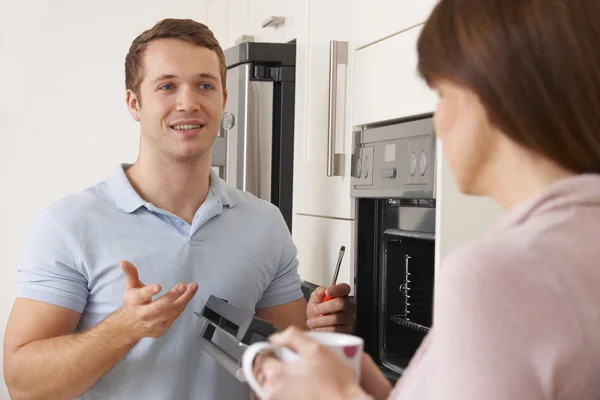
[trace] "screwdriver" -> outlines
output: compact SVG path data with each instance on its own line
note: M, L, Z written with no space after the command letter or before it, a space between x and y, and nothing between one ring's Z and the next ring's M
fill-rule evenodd
M332 282L331 286L337 285L336 284L339 273L341 264L345 251L345 246L341 246L336 266L334 273ZM335 298L336 297L330 297L325 294L325 296L323 302L326 302L331 300Z

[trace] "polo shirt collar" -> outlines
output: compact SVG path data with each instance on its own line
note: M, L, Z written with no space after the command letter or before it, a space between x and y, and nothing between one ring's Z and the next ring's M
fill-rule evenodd
M130 164L122 164L112 172L107 179L107 183L113 198L118 209L127 213L131 213L142 207L147 205L147 202L142 199L132 186L126 175L125 171L132 165ZM209 190L209 195L215 196L223 206L234 207L235 203L233 189L220 179L217 173L211 167L210 172L211 183Z
M139 195L131 185L125 173L125 172L132 164L122 164L112 172L107 179L107 183L113 198L118 209L127 213L131 213L135 211L139 208L146 205L146 203Z
M210 172L210 182L211 182L209 190L211 194L221 200L222 205L231 208L235 206L235 203L233 189L222 180L215 171L211 167Z

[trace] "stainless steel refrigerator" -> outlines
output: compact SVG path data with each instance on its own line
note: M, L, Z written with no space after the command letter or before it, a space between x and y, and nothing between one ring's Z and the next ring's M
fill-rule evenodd
M278 206L290 230L292 221L292 192L294 125L295 73L296 45L292 43L244 43L225 50L227 69L226 87L229 95L221 126L221 131L213 146L211 165L227 183L241 190L249 192Z

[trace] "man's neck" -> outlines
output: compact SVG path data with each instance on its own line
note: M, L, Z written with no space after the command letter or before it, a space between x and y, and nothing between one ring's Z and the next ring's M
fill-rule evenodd
M132 186L142 199L181 218L191 224L196 212L206 199L210 183L210 151L201 158L192 162L181 162L152 159L148 157L140 157L133 166L125 172Z

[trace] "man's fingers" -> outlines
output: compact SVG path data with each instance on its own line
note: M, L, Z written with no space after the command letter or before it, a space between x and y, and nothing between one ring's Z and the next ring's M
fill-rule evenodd
M164 315L166 319L170 318L175 314L173 311L173 304L177 299L183 295L187 289L186 285L182 283L179 283L166 293L146 306L147 308L146 312L148 317L155 317L159 315Z
M124 273L126 280L126 289L139 288L145 286L141 281L140 283L138 272L135 266L131 263L124 260L120 262L120 267Z
M325 295L325 291L326 289L322 287L319 287L313 291L310 297L309 302L309 303L313 303L318 304L323 302Z
M164 314L168 319L179 314L184 310L186 306L197 291L198 287L197 283L193 282L187 285L179 283L168 292L150 304L148 311L149 315L157 315Z
M354 313L355 308L355 304L347 297L338 297L331 300L316 306L316 314L319 315L331 314L339 312L345 312Z
M307 325L311 330L317 328L334 326L343 325L353 325L355 321L354 314L345 312L338 312L340 313L329 314L316 317L312 318L307 321Z
M183 311L189 302L193 297L196 293L199 285L195 282L186 285L186 290L184 294L174 301L173 305L179 312Z
M345 283L341 283L336 285L328 287L326 291L326 295L330 297L341 297L348 296L350 293L351 289L349 285Z
M317 332L345 332L344 327L342 326L331 326L327 327L323 327L312 329L312 331Z
M138 304L145 304L151 301L153 296L159 293L161 289L161 286L157 284L152 284L154 285L145 286L135 292L135 299Z

